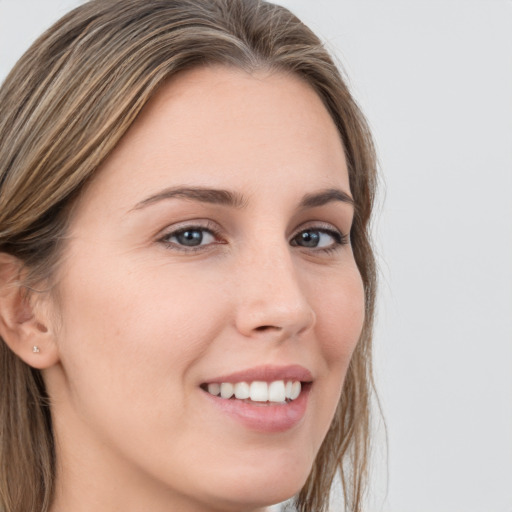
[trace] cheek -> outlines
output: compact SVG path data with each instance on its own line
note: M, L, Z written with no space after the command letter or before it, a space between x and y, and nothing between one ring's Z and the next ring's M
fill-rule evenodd
M330 426L340 399L345 378L350 361L359 340L364 320L364 290L361 277L355 264L346 267L337 275L333 272L328 280L324 280L324 286L315 288L315 292L311 295L317 317L315 333L315 340L318 350L315 366L322 369L313 388L311 429L314 434L310 436L313 441L311 453L315 456Z
M100 373L100 383L106 378L102 373L110 374L119 373L120 381L130 380L127 385L133 388L140 379L149 386L148 373L155 378L165 378L168 387L208 348L209 343L222 328L220 319L226 318L225 306L218 292L220 288L206 276L180 272L168 265L152 265L136 260L123 264L123 258L117 258L112 266L105 257L99 266L77 260L63 281L61 293L63 328L59 337L61 342L61 353L64 366L77 365L69 373L76 377L86 371Z
M221 320L226 318L225 307L219 294L212 298L215 287L206 279L191 279L188 274L173 272L169 266L156 266L136 264L109 266L105 260L98 267L77 261L78 274L71 270L62 285L62 310L63 328L59 338L62 366L67 377L61 386L53 386L54 396L61 397L83 421L115 445L117 436L128 432L139 439L145 450L155 456L153 439L159 439L171 444L165 448L170 454L174 448L171 442L174 436L185 436L192 425L182 418L192 417L188 397L192 390L190 383L190 370L204 355L222 327ZM143 435L149 430L154 434L150 437Z
M318 338L321 342L321 346L325 356L325 360L330 367L347 367L360 336L364 321L364 311L365 307L364 290L362 280L357 268L345 273L336 280L332 280L327 288L318 292L317 321L317 328Z

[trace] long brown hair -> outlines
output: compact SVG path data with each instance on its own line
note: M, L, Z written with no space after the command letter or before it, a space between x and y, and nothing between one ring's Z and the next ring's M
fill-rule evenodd
M371 138L365 121L338 70L318 38L287 9L259 0L93 0L69 13L41 36L17 63L0 90L0 251L18 257L28 271L26 285L52 277L65 236L69 208L85 183L114 148L160 85L178 72L192 67L220 64L252 71L260 68L293 73L307 82L319 95L339 130L348 162L350 185L356 207L351 239L355 258L364 283L366 304L364 329L351 361L336 414L307 481L295 500L298 511L319 512L327 509L333 479L339 470L344 490L346 511L360 512L367 477L370 431L370 397L372 388L371 337L375 297L375 265L369 238L369 224L375 192L375 157ZM48 511L54 490L55 456L50 409L41 373L21 361L0 340L0 508L5 512Z

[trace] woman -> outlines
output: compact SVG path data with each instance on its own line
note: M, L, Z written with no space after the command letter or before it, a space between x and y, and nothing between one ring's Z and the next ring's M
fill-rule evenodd
M125 510L256 511L294 496L298 511L326 511L331 484L339 469L348 510L360 510L366 475L369 438L369 394L371 386L371 330L375 288L374 262L367 232L374 191L375 169L372 143L363 118L331 60L316 37L286 9L256 0L96 0L77 8L46 32L19 61L0 90L0 243L1 422L0 483L1 503L4 511Z

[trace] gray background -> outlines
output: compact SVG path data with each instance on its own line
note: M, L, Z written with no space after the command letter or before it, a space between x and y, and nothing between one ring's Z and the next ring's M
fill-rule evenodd
M353 91L368 118L376 139L383 178L375 227L380 269L382 273L375 344L377 382L388 428L388 467L382 425L378 428L368 512L512 512L512 30L512 2L508 0L281 0L320 35L343 63ZM0 75L2 79L19 56L42 30L79 2L68 0L0 0Z

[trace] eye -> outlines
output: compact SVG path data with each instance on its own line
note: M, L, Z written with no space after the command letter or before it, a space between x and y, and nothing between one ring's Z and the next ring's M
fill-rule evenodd
M348 237L336 230L321 228L308 228L298 233L291 241L291 245L307 248L329 250L335 249L339 246L348 243Z
M165 235L162 239L163 242L172 247L185 250L189 248L193 249L217 243L216 234L210 229L204 227L194 226L189 226L173 231Z

